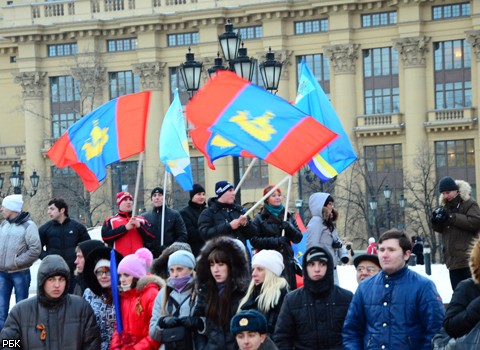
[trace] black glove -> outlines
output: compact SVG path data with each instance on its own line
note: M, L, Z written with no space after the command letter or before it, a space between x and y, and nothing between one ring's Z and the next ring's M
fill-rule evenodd
M334 240L332 243L332 248L337 249L341 248L343 246L341 241L337 239L338 240Z
M179 319L182 325L189 329L194 330L198 330L203 328L203 322L201 318L199 317L192 316L188 316L186 317L182 317Z
M171 328L176 326L180 324L180 320L177 317L173 316L164 316L166 317L161 317L158 322L159 327L162 328Z
M285 236L280 236L282 237L278 237L278 245L281 247L285 247L291 245L290 243L290 239Z
M343 264L347 264L349 262L349 258L346 256L345 256L340 259Z
M442 207L437 207L432 213L431 220L432 224L440 225L448 221L449 216L446 210Z

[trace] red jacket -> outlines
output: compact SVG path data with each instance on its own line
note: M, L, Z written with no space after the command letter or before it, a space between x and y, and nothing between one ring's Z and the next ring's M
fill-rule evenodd
M119 335L116 329L112 338L110 349L115 350L158 350L161 344L149 337L149 326L155 299L159 291L164 285L163 280L156 276L148 275L139 280L135 289L120 293L121 312L123 325L123 332Z
M145 243L151 242L156 238L154 234L150 232L150 225L144 217L140 216L136 216L136 218L140 223L140 227L129 230L126 229L125 225L127 225L131 218L131 212L120 212L119 210L118 214L107 218L104 223L102 229L102 238L109 246L113 247L124 256L135 253L140 248L145 247Z
M375 242L371 243L367 248L367 254L371 254L376 255L377 253L377 247Z

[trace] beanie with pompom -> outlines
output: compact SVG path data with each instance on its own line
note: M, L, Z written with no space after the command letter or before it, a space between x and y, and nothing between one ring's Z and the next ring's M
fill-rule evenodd
M140 248L133 254L128 255L122 259L118 266L118 273L123 273L127 274L136 278L140 278L145 276L153 260L153 256L151 252L146 248Z

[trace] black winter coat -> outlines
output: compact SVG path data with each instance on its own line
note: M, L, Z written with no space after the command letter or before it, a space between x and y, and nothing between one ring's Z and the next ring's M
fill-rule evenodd
M253 248L258 250L269 249L278 251L283 255L284 268L283 275L289 284L291 290L296 289L295 263L294 258L294 253L290 243L299 243L302 239L302 234L298 227L295 218L289 213L287 217L287 221L289 225L285 230L285 237L282 237L282 224L284 215L284 211L277 217L273 215L264 207L261 212L254 217L253 221L257 234L250 239Z
M198 220L202 211L206 208L206 204L200 205L191 201L189 201L188 205L179 211L185 224L188 236L187 242L188 242L190 246L195 257L199 254L200 250L203 246L205 244L205 240L201 236L198 227Z
M159 256L165 248L176 242L187 242L187 231L183 220L178 211L165 207L165 217L164 234L163 245L161 245L162 210L162 207L154 207L153 209L142 214L151 225L150 231L156 236L153 242L145 243L145 247L150 250L155 258Z

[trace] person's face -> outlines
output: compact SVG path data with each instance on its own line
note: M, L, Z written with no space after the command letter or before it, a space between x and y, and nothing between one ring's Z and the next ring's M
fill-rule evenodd
M332 212L334 207L334 203L330 201L330 202L327 203L326 207L331 215Z
M453 191L448 191L442 192L443 197L446 201L450 201L454 199L458 195L459 191L457 190L451 190Z
M200 205L204 204L206 200L206 197L205 192L198 192L200 193L196 193L192 198L192 202Z
M163 204L163 194L162 194L158 192L153 194L152 199L151 199L154 206L155 207L161 207Z
M132 284L133 280L134 277L128 274L124 273L120 273L119 275L120 285L125 288L130 288Z
M61 222L59 221L63 218L65 209L63 208L60 210L53 204L49 206L48 205L47 214L51 220Z
M66 278L62 276L52 276L47 279L44 284L44 291L46 296L50 299L54 299L58 298L62 295L65 290L66 286Z
M110 269L107 267L100 267L102 268L98 268L95 272L95 274L99 283L102 288L106 288L111 287L111 280Z
M254 266L253 264L252 274L252 278L256 286L264 282L266 272L264 267L256 264Z
M235 192L233 188L231 188L219 198L218 199L219 202L222 203L229 204L233 204L235 199Z
M392 274L397 271L404 267L405 263L409 258L411 253L408 249L404 254L402 249L399 244L399 239L388 239L379 244L378 251L379 260L383 270L387 274Z
M77 250L76 255L76 259L74 262L74 263L76 266L78 273L83 273L85 263L85 259L82 252L79 250Z
M222 262L210 262L210 270L212 275L217 283L222 283L226 281L228 277L228 266L226 263Z
M240 350L255 350L259 349L261 345L264 341L266 338L266 334L261 334L258 332L247 331L243 331L236 334L236 340Z
M327 264L321 261L312 261L307 264L307 271L308 275L311 280L315 281L319 280L325 276L327 269Z
M132 210L133 200L130 198L126 198L121 202L119 206L119 210L123 212L131 212Z
M271 206L280 206L282 203L282 198L281 194L277 191L275 191L267 200L267 204Z
M356 277L357 279L357 283L359 283L365 279L376 274L380 271L380 269L377 265L372 262L368 260L363 260L365 261L360 261L358 266L357 267L357 273Z
M4 219L11 219L15 217L18 214L8 209L1 205L0 210L2 213L2 217L3 215Z
M174 278L178 278L183 277L189 275L191 275L193 271L192 269L181 265L171 265L169 269L169 273L170 277Z

